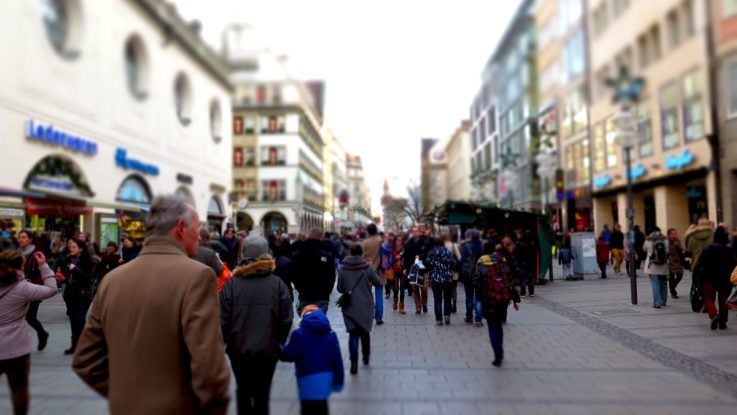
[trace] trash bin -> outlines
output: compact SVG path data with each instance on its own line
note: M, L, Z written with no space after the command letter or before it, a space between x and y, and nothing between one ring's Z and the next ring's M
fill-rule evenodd
M572 252L574 256L573 263L573 269L574 279L598 279L600 276L600 271L596 259L596 236L591 232L571 233Z

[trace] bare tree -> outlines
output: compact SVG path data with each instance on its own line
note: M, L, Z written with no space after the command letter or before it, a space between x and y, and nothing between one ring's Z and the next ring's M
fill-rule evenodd
M406 206L405 207L405 211L407 215L411 219L413 224L416 225L420 223L424 212L424 208L421 188L419 184L412 182L407 188L408 197Z
M406 212L407 199L401 198L391 198L391 200L386 203L384 207L384 226L387 231L400 231L407 223L408 216Z

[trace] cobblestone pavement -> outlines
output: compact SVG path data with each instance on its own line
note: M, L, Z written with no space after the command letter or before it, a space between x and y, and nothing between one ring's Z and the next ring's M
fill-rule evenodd
M330 398L332 414L585 414L721 414L733 412L737 401L735 376L737 372L737 327L712 333L705 315L689 312L686 278L680 290L685 295L662 310L652 309L647 278L639 278L640 306L629 305L629 281L621 276L604 280L560 282L537 287L538 298L526 298L519 312L510 311L509 322L505 329L506 362L501 369L493 368L487 330L466 325L460 313L453 316L451 326L435 327L430 304L430 314L400 316L386 303L385 325L373 329L371 365L361 366L357 376L347 375L345 391ZM98 414L107 412L106 402L83 385L70 370L70 358L62 355L69 342L69 328L61 299L57 297L41 305L40 318L52 333L48 349L32 354L32 414ZM271 404L272 414L298 414L299 410L292 364L279 364L273 383ZM331 308L329 317L341 340L344 357L347 362L347 338L339 310ZM10 413L9 394L3 386L0 390L0 414ZM459 306L462 302L463 289L459 293Z

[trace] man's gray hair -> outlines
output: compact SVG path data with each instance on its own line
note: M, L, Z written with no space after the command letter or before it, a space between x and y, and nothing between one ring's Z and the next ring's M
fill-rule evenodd
M187 201L176 195L162 195L154 198L152 202L146 218L146 224L147 236L164 236L169 234L175 227L180 220L184 221L188 226L192 223L192 218Z

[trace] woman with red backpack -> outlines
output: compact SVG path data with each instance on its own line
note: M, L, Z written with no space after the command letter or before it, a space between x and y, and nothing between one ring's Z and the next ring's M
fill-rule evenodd
M502 325L506 320L509 303L513 302L515 309L519 311L520 295L510 283L511 278L510 269L501 252L504 249L501 244L494 246L488 242L484 247L484 255L479 258L473 279L473 283L477 296L481 301L483 314L486 319L491 344L494 354L493 366L500 367L504 357L503 342L503 330Z

